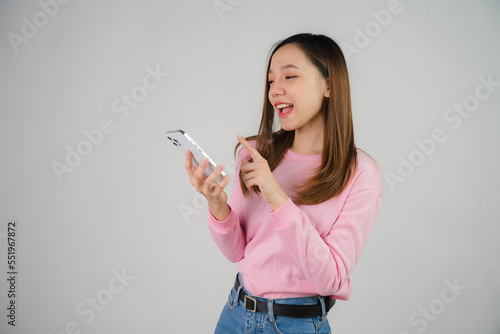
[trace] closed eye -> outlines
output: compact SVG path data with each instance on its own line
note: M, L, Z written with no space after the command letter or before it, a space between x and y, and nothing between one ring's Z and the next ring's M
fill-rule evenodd
M287 80L298 77L296 76L285 76L285 79ZM268 83L270 85L275 81L269 80Z

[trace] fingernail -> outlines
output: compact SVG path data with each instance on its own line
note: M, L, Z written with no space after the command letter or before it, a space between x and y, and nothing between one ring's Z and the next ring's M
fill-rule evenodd
M223 166L221 165L219 165L215 168L219 171L223 170Z

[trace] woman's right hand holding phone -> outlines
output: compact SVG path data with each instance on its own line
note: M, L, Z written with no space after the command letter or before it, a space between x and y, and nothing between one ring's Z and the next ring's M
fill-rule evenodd
M186 161L185 166L189 176L190 183L194 186L196 191L204 195L207 200L209 209L213 216L220 221L224 220L230 215L230 209L227 203L228 198L224 190L230 180L230 176L226 175L222 181L218 184L214 180L223 172L223 166L219 165L209 177L205 177L204 174L209 162L207 157L200 164L198 168L195 167L192 162L192 155L190 151L186 149Z

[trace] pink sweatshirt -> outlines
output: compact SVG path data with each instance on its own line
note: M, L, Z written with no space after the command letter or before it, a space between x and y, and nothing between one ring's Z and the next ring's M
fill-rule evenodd
M242 277L245 288L254 295L265 298L287 298L320 295L347 301L351 292L350 276L372 229L381 202L382 192L381 174L375 163L365 154L358 150L358 168L352 180L339 195L318 205L297 205L290 199L276 211L260 196L252 192L248 198L243 196L238 177L241 158L250 156L245 148L241 148L239 152L231 196L228 201L230 213L226 220L218 221L209 213L209 232L224 255L232 262L238 262L238 269ZM321 155L301 155L288 150L282 162L273 172L274 177L288 196L293 195L293 187L305 180L321 162Z

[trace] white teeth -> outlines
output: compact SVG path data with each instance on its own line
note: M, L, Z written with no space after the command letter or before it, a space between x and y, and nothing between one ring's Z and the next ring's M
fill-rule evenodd
M280 104L276 106L276 108L281 109L286 107L293 106L290 104Z

